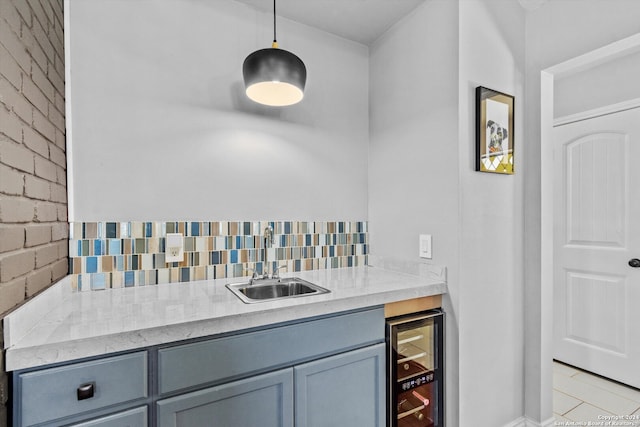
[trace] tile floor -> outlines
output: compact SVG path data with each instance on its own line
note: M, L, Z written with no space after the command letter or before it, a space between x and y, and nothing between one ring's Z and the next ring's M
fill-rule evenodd
M570 426L574 425L595 426L617 426L640 427L640 391L602 378L561 363L553 361L553 379L554 383L553 398L553 404L556 426Z

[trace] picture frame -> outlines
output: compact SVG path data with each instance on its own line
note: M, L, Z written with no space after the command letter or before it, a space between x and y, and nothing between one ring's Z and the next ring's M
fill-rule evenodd
M514 126L514 106L515 100L514 96L481 86L477 86L476 91L476 152L475 171L510 175L515 173Z

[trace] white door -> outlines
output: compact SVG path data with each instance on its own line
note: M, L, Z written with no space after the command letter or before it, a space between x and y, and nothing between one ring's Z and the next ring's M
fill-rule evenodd
M558 360L633 386L640 387L640 266L632 267L640 263L640 108L629 110L556 127L554 133L554 357Z

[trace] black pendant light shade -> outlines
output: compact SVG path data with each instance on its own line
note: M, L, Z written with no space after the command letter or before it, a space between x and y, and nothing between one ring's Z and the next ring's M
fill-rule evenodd
M276 37L276 1L273 0L273 16L274 34L272 47L253 52L246 58L243 64L243 76L247 96L255 102L271 106L285 106L295 104L301 101L304 95L306 79L306 68L302 60L291 52L278 48Z
M243 74L247 96L256 102L272 106L283 106L295 104L303 99L306 80L306 68L302 60L291 52L277 48L266 48L254 52L247 57L243 64Z

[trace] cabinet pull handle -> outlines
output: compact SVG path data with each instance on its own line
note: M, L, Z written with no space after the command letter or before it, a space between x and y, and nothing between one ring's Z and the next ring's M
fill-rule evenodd
M92 382L91 383L87 383L80 385L77 389L77 400L83 400L88 399L93 397L95 392L95 384L96 383Z

